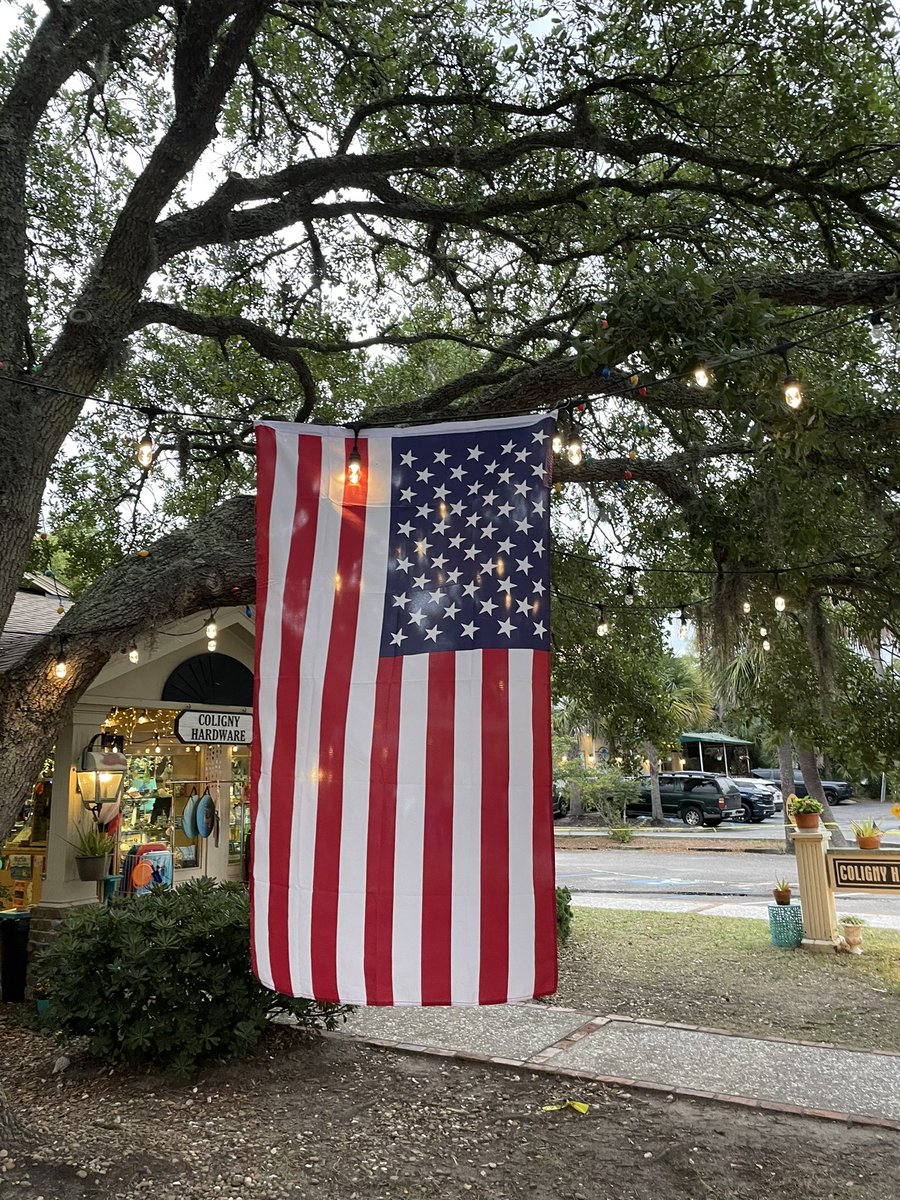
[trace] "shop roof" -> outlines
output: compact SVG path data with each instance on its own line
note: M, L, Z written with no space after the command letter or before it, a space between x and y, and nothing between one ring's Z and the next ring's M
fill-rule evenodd
M703 733L689 732L680 735L680 740L682 744L690 742L700 742L705 744L732 745L750 746L753 742L720 733L712 732Z
M67 609L72 603L65 594L59 597L54 593L42 595L32 591L20 590L16 594L7 623L0 638L0 671L7 671L26 654L35 641L34 635L50 632L62 617L56 610L61 606Z

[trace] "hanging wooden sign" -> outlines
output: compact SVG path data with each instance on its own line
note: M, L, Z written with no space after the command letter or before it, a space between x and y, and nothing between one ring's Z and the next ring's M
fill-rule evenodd
M829 885L834 890L894 894L900 894L900 851L867 851L850 849L827 851Z

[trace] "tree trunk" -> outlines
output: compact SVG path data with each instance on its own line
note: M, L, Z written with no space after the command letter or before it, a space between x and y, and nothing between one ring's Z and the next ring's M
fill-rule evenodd
M569 780L567 784L569 796L569 810L568 815L570 820L580 820L583 815L580 787L576 780Z
M783 817L785 849L788 854L795 854L795 845L790 835L792 827L788 818L788 798L794 791L793 744L789 737L779 745L778 758L780 782L784 803Z
M816 759L816 752L812 749L797 749L798 763L809 795L820 801L823 806L822 818L831 833L831 844L838 847L847 847L849 844L837 825L835 817L823 790Z
M110 570L69 610L48 638L39 640L0 680L0 846L5 841L18 813L56 739L59 728L109 659L127 648L130 643L172 621L209 608L252 603L255 598L255 546L254 499L245 495L226 502L206 517L163 538L149 548L146 557L135 556ZM61 642L65 647L67 673L63 681L55 678L54 667Z
M645 744L645 752L648 758L651 801L651 823L655 825L662 825L665 821L662 807L659 781L660 763L658 751L654 744L648 741Z

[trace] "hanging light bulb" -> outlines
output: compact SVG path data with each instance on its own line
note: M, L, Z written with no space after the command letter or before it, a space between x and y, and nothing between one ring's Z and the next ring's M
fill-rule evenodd
M158 734L154 734L155 739L154 752L157 756L161 754L161 747Z
M749 600L745 600L742 605L742 610L745 614L749 614L751 611L751 604Z
M869 313L869 319L871 327L870 331L873 339L877 344L884 344L888 337L889 330L887 325L884 320L884 313L880 310Z
M562 453L565 445L564 432L563 428L560 422L556 422L551 444L552 452L557 455Z
M208 651L211 653L216 651L217 647L217 639L214 637L208 640L207 645Z
M762 647L765 652L770 651L771 645L768 639L764 639L762 643Z
M686 639L689 631L686 610L684 604L680 608L680 624L679 635L682 640Z
M784 596L780 593L779 584L779 571L774 573L775 594L773 603L776 611L780 613L785 611L786 607L786 601Z
M711 378L705 360L699 360L694 367L692 373L693 378L697 386L704 388L708 386Z
M61 680L66 678L68 671L65 650L63 642L61 640L54 668L54 673L56 678Z
M607 636L609 633L609 624L605 617L604 606L601 604L599 608L599 615L597 629L598 636Z
M801 386L799 380L789 372L785 377L784 382L784 388L785 402L791 409L796 410L803 406L803 396Z
M217 636L217 625L214 616L211 614L208 622L205 627L205 633L208 639L215 640Z
M137 453L137 460L139 465L143 468L148 469L152 464L154 459L155 451L151 434L149 428L138 444Z
M765 638L767 635L767 627L761 626L759 630L759 633L762 638Z
M130 662L136 664L139 660L139 651L135 644L132 644L128 652L128 655Z
M584 455L584 450L579 430L573 425L569 435L566 450L567 457L572 465L578 465L583 461Z
M635 597L634 596L633 575L629 573L628 581L624 597L624 604L629 607L633 606Z
M347 479L349 484L355 485L360 482L362 463L360 452L358 446L358 432L354 429L354 440L352 448L349 453L347 461Z

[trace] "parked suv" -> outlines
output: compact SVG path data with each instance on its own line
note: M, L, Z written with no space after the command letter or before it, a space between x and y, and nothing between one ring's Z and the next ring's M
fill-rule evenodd
M781 794L772 783L756 778L730 777L739 789L742 802L742 813L734 819L748 823L758 823L782 810L783 805Z
M822 780L823 791L828 802L832 805L840 804L852 797L852 788L850 784L844 781L832 780ZM752 775L758 778L779 783L780 779L780 773L777 769L763 768L758 768L751 771ZM794 774L794 794L799 798L806 797L808 793L801 773L798 769Z
M739 788L727 777L698 771L694 772L661 772L659 778L663 813L668 816L679 816L688 826L697 827L704 825L718 826L726 819L740 818L743 811ZM640 800L627 806L626 815L651 815L651 804L649 775L641 778Z

